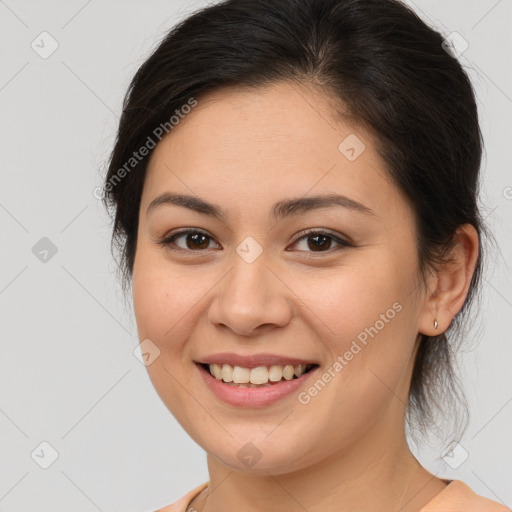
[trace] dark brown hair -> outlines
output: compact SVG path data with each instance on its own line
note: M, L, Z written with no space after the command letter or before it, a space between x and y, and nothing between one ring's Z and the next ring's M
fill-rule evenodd
M396 0L226 0L199 10L174 27L136 72L127 92L104 187L104 206L115 211L111 246L119 256L124 285L130 283L137 242L138 216L147 163L151 153L133 162L133 152L148 144L148 137L153 138L157 127L169 126L169 119L193 98L200 102L201 95L226 86L257 87L283 81L314 84L339 100L348 110L348 115L374 134L390 178L410 202L415 215L420 273L424 282L426 274L448 257L457 228L466 223L475 226L480 238L487 233L477 204L482 146L474 93L468 77L456 58L447 51L441 34L428 26L407 6ZM457 403L467 409L453 370L454 354L467 326L468 309L480 285L483 253L480 243L479 255L466 302L446 332L434 337L422 335L415 361L409 398L408 420L422 431L435 425L438 413L451 416Z

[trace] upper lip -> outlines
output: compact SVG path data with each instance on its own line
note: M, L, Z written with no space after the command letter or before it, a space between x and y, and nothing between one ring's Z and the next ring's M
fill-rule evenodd
M299 365L318 364L313 361L299 358L282 355L263 353L251 355L243 355L232 353L219 353L205 356L195 362L202 364L229 364L232 366L238 366L248 368L255 368L261 366L284 365L291 365L295 366Z

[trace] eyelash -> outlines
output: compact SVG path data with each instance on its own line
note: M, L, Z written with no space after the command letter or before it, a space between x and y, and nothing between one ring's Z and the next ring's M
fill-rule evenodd
M333 247L325 251L298 251L313 254L325 253L330 254L335 251L345 248L352 247L356 247L352 243L337 236L332 233L325 231L311 229L300 232L297 237L291 244L295 244L304 239L310 238L314 236L325 236L331 239L339 245L333 249ZM215 240L202 230L189 228L182 230L162 239L157 243L170 250L195 254L208 251L208 249L195 250L189 249L184 249L180 247L173 246L173 242L178 238L190 234L200 234L205 236L211 240Z

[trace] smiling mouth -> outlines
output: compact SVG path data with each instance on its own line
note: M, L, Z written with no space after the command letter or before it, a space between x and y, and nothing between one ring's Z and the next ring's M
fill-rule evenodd
M317 364L312 364L259 366L254 368L250 368L225 364L208 364L200 363L201 367L217 380L234 387L258 388L276 385L281 382L297 379L317 367Z

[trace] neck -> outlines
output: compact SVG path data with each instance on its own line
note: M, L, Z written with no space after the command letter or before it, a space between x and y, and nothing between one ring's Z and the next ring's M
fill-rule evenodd
M209 490L193 502L194 509L200 512L231 512L243 510L247 512L280 512L284 510L316 512L337 512L345 510L365 512L384 510L391 512L417 512L437 494L446 487L446 483L432 475L421 466L409 450L403 430L398 438L390 438L389 431L371 438L367 436L349 448L333 454L312 466L285 474L274 475L269 472L255 474L239 472L228 467L212 457L208 455L208 467L210 478Z

